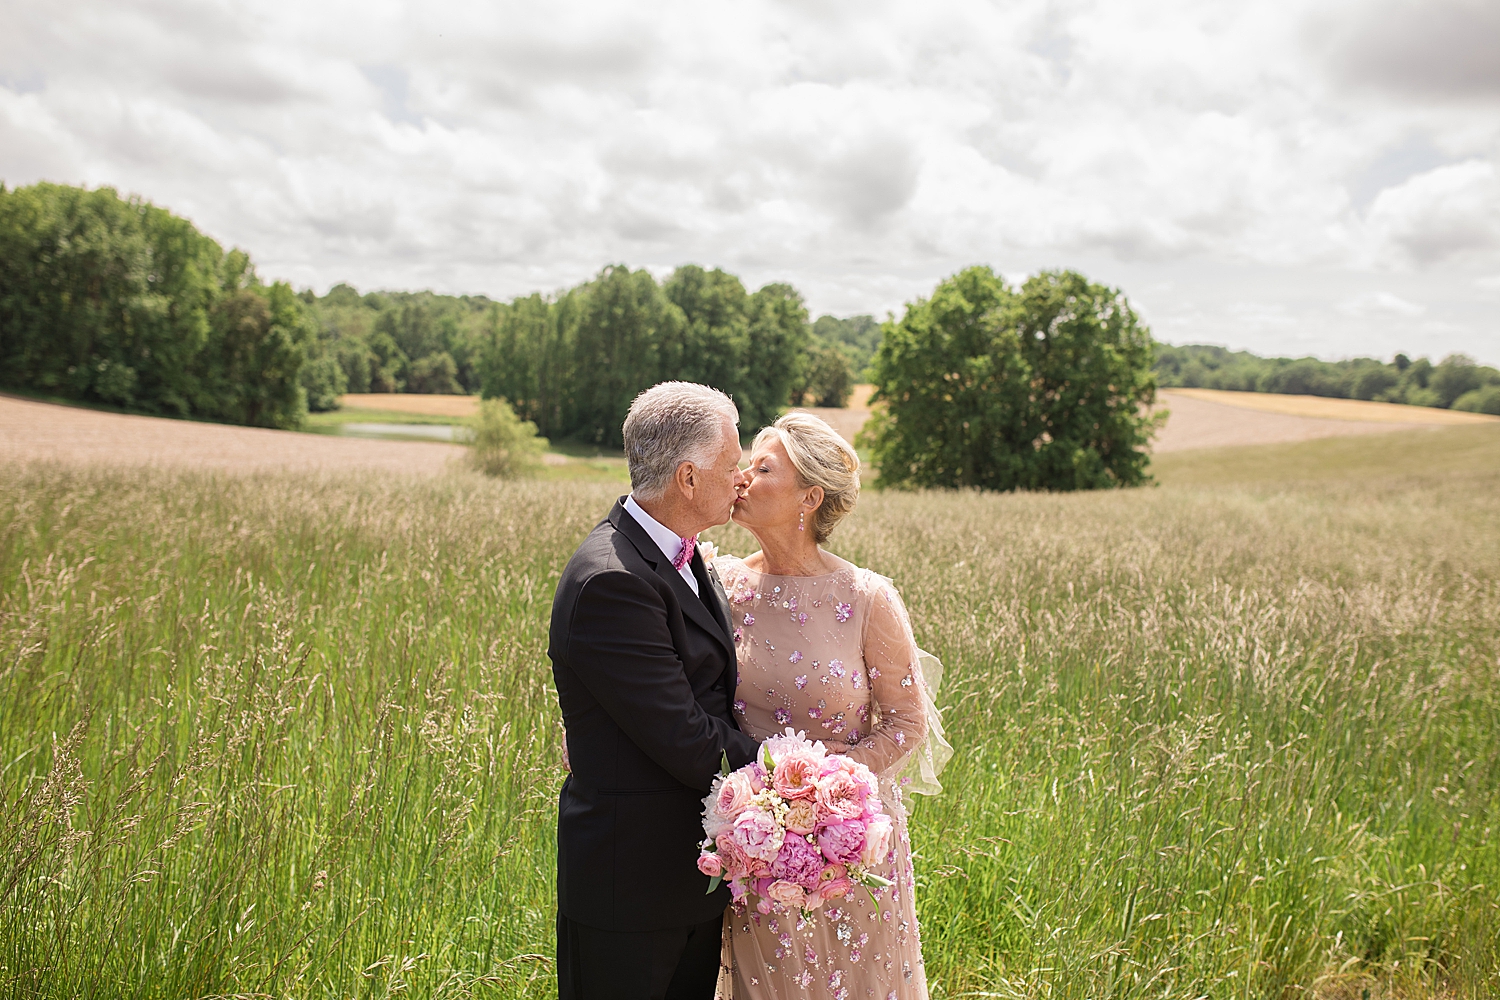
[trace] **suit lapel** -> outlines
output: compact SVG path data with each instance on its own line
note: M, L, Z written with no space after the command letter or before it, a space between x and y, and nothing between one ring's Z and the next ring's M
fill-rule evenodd
M708 600L725 633L729 635L732 631L732 625L730 619L730 609L722 583L716 570L710 565L703 561L704 574L709 584L709 595ZM701 560L701 555L696 555L695 559Z
M732 664L735 657L735 649L727 628L727 612L722 618L710 611L707 604L692 592L686 581L672 565L642 526L624 508L622 498L611 512L608 520L635 545L641 555L674 590L686 615L692 618L704 629L717 638L729 654ZM710 586L710 601L719 601L718 586ZM701 556L696 551L693 558L701 563Z
M730 655L728 669L729 674L728 687L732 701L737 689L737 650L734 643L731 610L722 583L716 570L705 562L704 566L713 605L716 615L720 620L725 632L730 637L728 647Z

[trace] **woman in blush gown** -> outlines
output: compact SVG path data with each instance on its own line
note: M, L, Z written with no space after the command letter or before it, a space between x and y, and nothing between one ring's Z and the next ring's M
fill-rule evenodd
M734 707L741 729L758 740L783 733L789 726L870 767L880 777L881 799L894 824L893 852L872 870L894 883L871 894L862 886L808 914L785 910L761 913L754 904L739 903L727 913L726 968L720 990L736 999L826 997L836 1000L903 1000L928 996L915 906L913 869L903 796L913 771L926 792L937 791L932 764L947 759L921 663L937 663L917 648L903 603L889 580L822 550L820 545L853 507L859 491L859 459L853 450L827 423L808 414L791 413L758 435L733 518L755 536L762 549L744 560L724 555L713 562L729 597L740 672ZM935 762L928 742L925 769L908 766L931 730L940 753Z

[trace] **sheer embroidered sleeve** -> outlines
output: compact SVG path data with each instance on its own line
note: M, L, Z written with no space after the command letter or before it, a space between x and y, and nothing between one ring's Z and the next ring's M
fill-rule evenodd
M921 679L916 646L905 607L892 585L886 580L876 577L870 590L862 637L864 658L873 702L878 710L878 720L867 737L849 751L851 756L879 774L890 772L901 764L921 743L926 733L926 717L921 697Z

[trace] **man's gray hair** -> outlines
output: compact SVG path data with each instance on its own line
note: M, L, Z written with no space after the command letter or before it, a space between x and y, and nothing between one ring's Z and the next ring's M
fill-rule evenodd
M680 464L686 460L701 468L710 467L723 447L722 422L726 416L738 426L738 411L731 399L721 391L697 383L671 381L658 384L637 395L623 424L623 436L633 494L638 501L654 501L664 496Z

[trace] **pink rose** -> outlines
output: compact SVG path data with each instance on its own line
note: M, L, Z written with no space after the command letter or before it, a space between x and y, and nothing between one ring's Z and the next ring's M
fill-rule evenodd
M819 781L816 789L815 800L821 811L830 818L845 819L856 819L863 811L864 802L868 795L868 790L849 773L841 769L833 773L823 776Z
M697 865L701 873L711 878L723 876L723 863L717 854L704 851L698 858Z
M813 833L817 823L817 812L815 804L810 799L799 799L791 804L785 819L785 826L789 832L804 835Z
M839 898L844 896L854 888L854 883L847 877L841 877L821 886L819 890L820 897L824 900Z
M784 798L790 800L802 799L813 795L816 789L815 784L820 768L820 763L816 757L804 751L793 751L786 754L777 765L772 776L773 787Z
M750 805L750 801L754 791L750 778L743 773L737 771L724 778L720 785L714 806L725 819L733 820Z
M771 876L776 879L795 883L808 890L816 888L824 862L817 846L809 843L806 837L794 834L785 837L781 848L771 867Z
M847 869L844 865L836 863L830 863L823 868L820 873L819 878L820 885L829 883L845 877L847 873Z
M867 836L865 823L858 819L848 819L840 822L828 823L819 827L816 838L823 855L831 862L850 865L859 859Z
M776 880L769 886L767 896L771 901L790 908L801 908L805 901L806 894L803 888L795 883L783 880Z
M747 858L770 862L775 858L782 845L784 831L766 811L758 807L746 808L737 818L731 835Z
M716 845L719 855L727 870L728 877L735 878L742 878L749 873L750 860L743 851L730 833L725 833L716 838Z
M861 863L868 865L881 864L890 855L893 832L893 824L888 816L880 815L871 819L866 826L864 848L861 854Z

